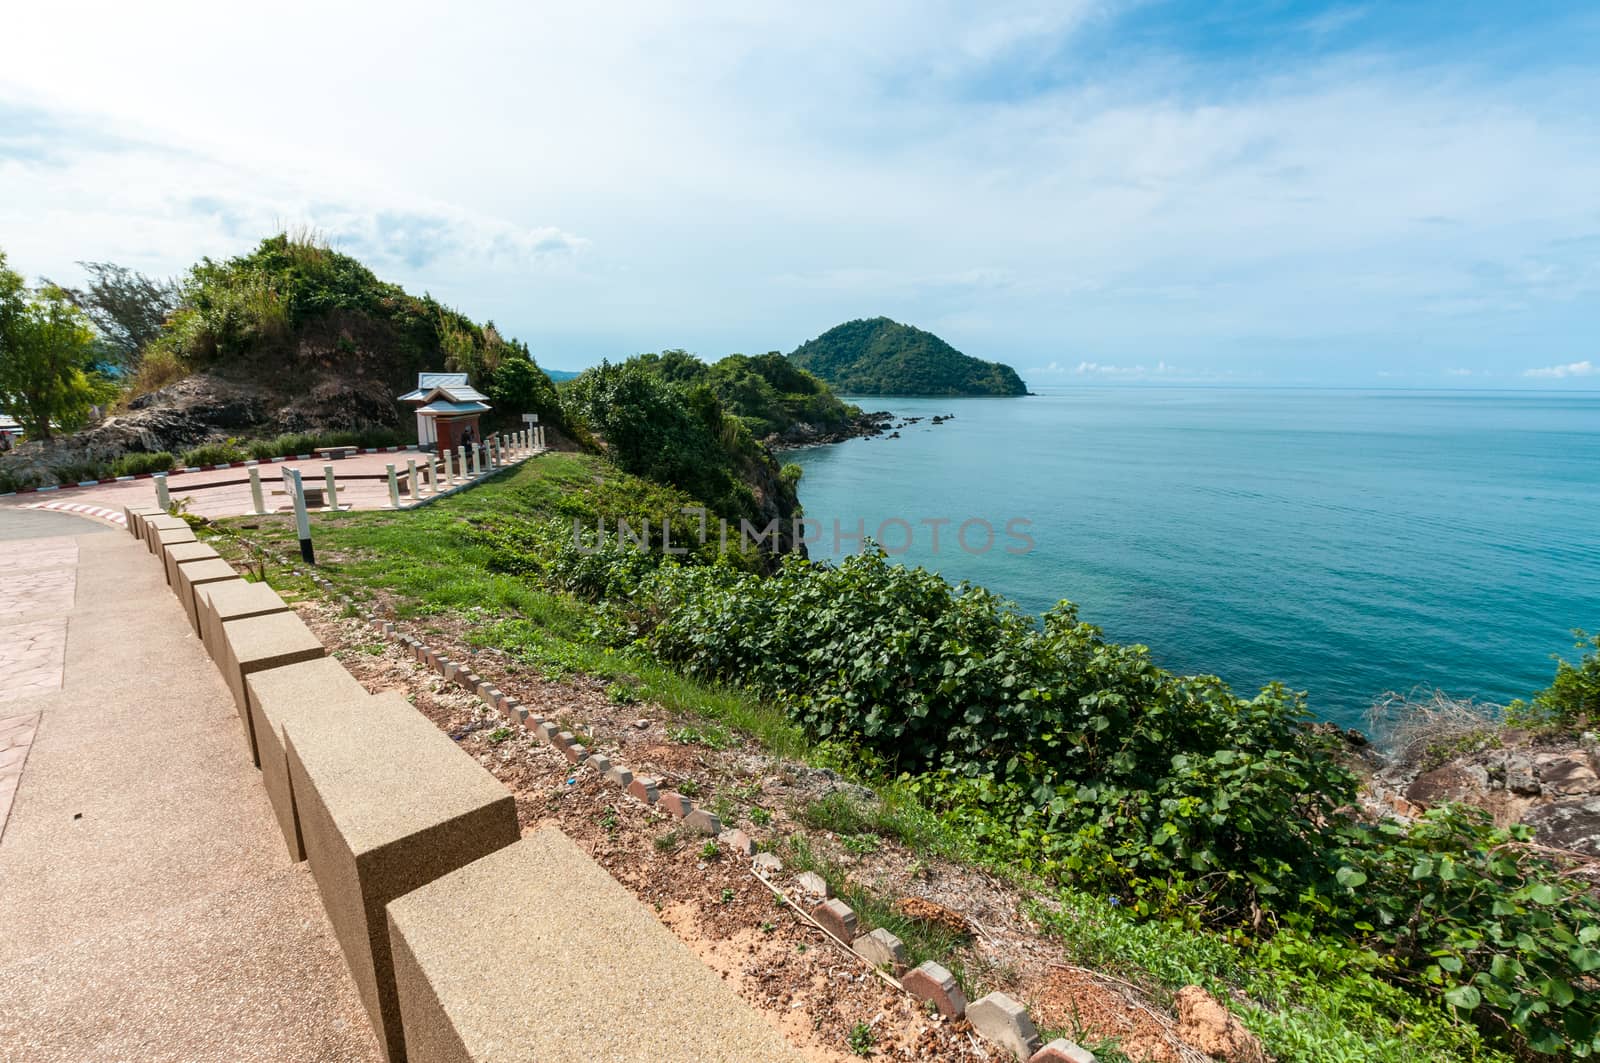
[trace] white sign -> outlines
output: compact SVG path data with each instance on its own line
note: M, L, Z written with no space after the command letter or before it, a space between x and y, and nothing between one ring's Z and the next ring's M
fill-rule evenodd
M524 413L522 417L523 422L529 424L536 424L538 421L538 415L531 413Z

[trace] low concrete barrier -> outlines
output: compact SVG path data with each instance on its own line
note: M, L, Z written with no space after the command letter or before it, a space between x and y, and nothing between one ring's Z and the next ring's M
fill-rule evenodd
M201 585L195 589L196 612L199 619L202 642L213 660L221 667L227 656L222 625L228 621L290 611L289 606L266 583L252 583L241 580L238 584L226 581Z
M137 507L124 507L125 523L126 530L135 538L144 541L145 537L144 519L153 516L164 515L166 512L155 506L141 506Z
M220 556L210 546L197 542L177 543L169 545L165 551L164 564L167 582L170 587L176 588L177 583L176 569L181 565L192 561L216 558Z
M788 1044L615 879L560 831L549 826L388 903L387 915L408 1063L574 1063L593 1060L800 1060Z
M325 657L254 673L245 677L252 727L258 743L263 782L292 859L297 862L306 858L288 767L285 727L308 714L344 714L369 720L374 730L381 725L384 712L416 711L399 693L378 695L376 699L334 658ZM370 704L379 699L386 699L377 706Z
M230 564L219 558L198 560L176 566L177 582L174 589L183 605L191 626L197 636L201 633L196 610L195 587L230 580L242 580Z
M156 533L162 530L174 530L179 529L188 530L188 524L180 518L162 513L157 515L145 517L141 523L141 536L148 550L153 554L159 555L159 548L156 542Z
M223 659L216 661L235 699L254 764L260 765L258 746L251 723L245 677L255 672L326 656L326 651L320 641L293 612L282 612L229 621L222 624Z
M394 1063L407 1058L384 908L390 901L518 840L519 831L514 800L502 785L426 718L407 704L405 711L385 712L379 725L367 714L302 714L285 724L291 785L306 855L332 925L387 1059Z

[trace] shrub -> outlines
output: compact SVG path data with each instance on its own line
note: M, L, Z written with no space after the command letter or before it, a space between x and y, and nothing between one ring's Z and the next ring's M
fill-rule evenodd
M154 392L178 382L190 375L190 371L182 362L178 355L169 347L151 345L141 358L129 386L129 397L136 397Z
M91 480L96 480L108 474L108 467L102 463L88 462L79 462L55 468L54 473L58 484L65 486Z
M1563 728L1576 728L1600 718L1600 634L1591 635L1579 630L1573 633L1577 637L1576 648L1584 652L1576 665L1558 658L1556 674L1550 686L1534 696L1531 705L1521 701L1514 702L1508 708L1508 715L1519 722L1551 725Z
M184 467L193 467L226 464L245 460L249 456L236 440L231 439L220 443L208 443L192 449L183 454L182 461Z
M111 465L110 476L126 476L169 471L175 464L174 455L168 451L148 452L129 452L120 457Z

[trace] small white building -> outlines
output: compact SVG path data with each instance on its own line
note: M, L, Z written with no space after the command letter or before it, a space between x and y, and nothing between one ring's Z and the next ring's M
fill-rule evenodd
M467 373L426 372L418 374L417 389L398 397L398 401L415 405L419 447L425 450L442 450L479 444L483 440L478 417L492 409L485 401L487 397L469 385Z

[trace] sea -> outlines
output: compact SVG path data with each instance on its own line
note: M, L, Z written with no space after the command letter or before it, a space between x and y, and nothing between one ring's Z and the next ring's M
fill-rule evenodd
M1274 679L1306 693L1313 714L1344 726L1365 727L1369 708L1386 694L1442 690L1453 696L1502 703L1547 686L1558 654L1575 660L1573 629L1600 630L1600 392L1358 390L1131 386L1055 388L1024 398L850 398L864 409L894 413L900 438L868 438L786 452L780 458L804 468L800 491L817 559L858 551L862 531L903 562L988 587L1036 614L1067 598L1112 640L1145 644L1158 664L1177 672L1216 674L1245 694Z

